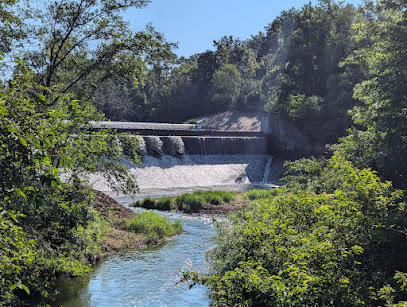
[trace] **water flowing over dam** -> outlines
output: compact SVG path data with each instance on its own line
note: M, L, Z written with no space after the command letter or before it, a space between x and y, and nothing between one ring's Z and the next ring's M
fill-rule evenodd
M106 122L94 124L95 129L104 128L130 132L138 140L142 166L131 164L127 161L123 161L136 176L140 191L140 197L148 196L175 195L201 189L243 190L248 189L255 185L266 185L272 183L269 179L273 166L270 172L271 157L268 153L267 135L260 131L240 131L204 129L196 125L141 123L129 123ZM110 189L100 175L90 177L91 184L97 189L109 193Z

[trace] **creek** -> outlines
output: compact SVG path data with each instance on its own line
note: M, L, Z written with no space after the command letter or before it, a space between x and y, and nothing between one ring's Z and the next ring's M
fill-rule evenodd
M215 244L211 240L215 233L213 217L206 215L189 215L176 212L157 212L172 221L180 218L183 225L184 232L165 244L156 248L129 252L114 256L102 262L92 273L85 277L60 280L56 288L59 293L56 297L56 301L52 302L51 306L107 306L111 307L120 306L210 306L209 290L203 286L196 286L189 290L188 284L176 284L181 278L181 271L190 271L207 272L205 261L205 253ZM117 200L123 203L129 203L126 198L122 197Z
M56 300L50 305L67 307L74 306L178 306L210 306L209 290L202 286L196 286L189 290L188 284L176 284L181 278L181 271L206 272L205 254L214 244L212 239L216 232L212 216L186 214L171 212L157 212L171 220L180 219L183 225L184 232L165 244L156 248L139 251L134 251L114 256L102 262L92 273L85 277L61 280L55 289L60 293L55 296ZM153 197L173 196L198 190L214 190L241 191L257 188L268 188L279 175L280 170L270 155L197 155L177 157L165 155L160 157L143 156L143 167L128 165L131 171L137 178L140 188L138 199L148 196ZM90 184L96 189L111 195L124 205L128 205L133 199L113 194L102 176L90 176Z

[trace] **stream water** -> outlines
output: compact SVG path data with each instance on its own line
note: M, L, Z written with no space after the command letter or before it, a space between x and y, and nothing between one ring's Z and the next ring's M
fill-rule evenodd
M177 284L181 277L180 271L191 271L206 272L205 254L213 245L212 238L215 233L213 217L204 215L190 215L172 212L157 212L171 220L181 219L185 231L164 245L157 248L131 252L114 256L100 264L92 273L85 277L61 280L56 289L59 293L50 305L67 307L74 306L107 306L111 307L118 306L210 306L209 290L202 286L197 286L190 289L187 284Z
M172 212L157 212L171 220L181 219L184 229L183 233L164 245L157 248L130 252L112 257L100 264L92 273L85 277L61 280L56 287L57 294L50 306L96 306L206 306L210 306L209 290L201 285L189 289L188 284L177 284L181 277L181 271L206 272L205 254L215 243L210 239L216 234L212 216L190 215ZM143 157L143 168L128 166L137 177L140 188L139 198L175 195L194 191L198 189L240 191L256 188L266 188L271 186L273 176L272 157L267 155L223 155L213 156L198 155L179 158L169 156L154 158L149 156ZM131 203L133 199L114 195L100 176L94 176L89 179L93 187L111 195L124 205Z

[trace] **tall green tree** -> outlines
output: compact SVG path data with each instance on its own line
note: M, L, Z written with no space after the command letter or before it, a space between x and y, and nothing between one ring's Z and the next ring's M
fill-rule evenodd
M137 185L134 177L120 161L127 158L134 162L139 161L136 152L137 143L134 138L103 131L93 131L90 121L103 119L103 115L88 102L102 82L114 76L139 81L143 78L142 69L144 63L168 55L170 45L165 43L162 37L152 29L133 34L119 14L130 6L143 7L148 1L118 1L69 0L45 2L27 12L33 19L21 20L27 27L31 25L35 29L19 42L26 52L14 64L14 73L0 87L0 304L7 306L21 304L22 293L46 296L52 280L61 275L70 276L82 275L90 271L89 257L100 248L97 244L101 230L98 218L89 207L93 200L91 190L87 189L86 174L102 172L109 182L123 192L133 194L137 192ZM16 38L9 32L7 24L1 24L0 33L9 38L8 44ZM0 10L12 13L11 6L18 1L1 1Z
M359 83L354 88L354 98L360 100L363 105L353 109L351 113L354 122L360 129L351 130L349 136L343 139L340 148L345 153L347 158L364 167L371 167L379 171L380 175L387 179L392 179L397 186L404 186L407 182L407 161L400 157L404 157L407 149L407 90L405 85L407 81L407 7L405 1L378 1L377 5L370 2L367 7L366 14L367 18L362 22L356 25L356 34L355 39L359 41L370 41L367 45L357 50L348 58L347 63L352 64L366 63L369 70L369 79Z
M240 73L237 69L236 65L230 64L223 64L213 75L212 82L214 93L212 99L213 106L213 110L217 111L221 111L235 106L237 101L240 90L241 81L241 77Z
M60 93L74 93L81 101L91 99L101 84L106 80L113 77L123 78L136 83L141 81L146 62L153 61L170 55L170 49L173 45L165 42L162 35L149 26L143 31L135 32L131 30L129 24L123 20L121 13L131 7L142 8L150 1L146 0L133 0L129 1L119 0L112 1L90 0L71 0L67 1L55 1L42 3L34 12L32 19L33 34L36 38L30 51L26 53L26 57L31 65L35 70L42 85L48 88L55 86Z
M23 36L22 26L22 22L19 17L16 13L15 9L17 4L20 0L2 0L0 3L0 53L4 54L10 51L12 46L13 42Z
M268 65L266 74L263 80L263 99L266 103L267 110L287 119L315 140L323 143L336 141L338 137L343 136L347 128L352 124L347 111L357 103L350 94L355 82L359 81L363 74L359 65L348 70L338 65L357 47L351 39L353 31L352 24L361 16L353 6L339 4L333 1L320 1L319 5L315 6L308 4L301 9L284 12L269 26L269 30L277 36L277 48ZM332 122L332 114L337 121Z

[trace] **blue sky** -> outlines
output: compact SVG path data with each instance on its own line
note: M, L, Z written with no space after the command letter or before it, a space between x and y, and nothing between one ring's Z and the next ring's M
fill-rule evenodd
M133 30L144 28L147 23L151 22L155 28L165 36L169 42L179 42L179 49L174 51L180 56L188 57L193 54L203 52L207 50L213 50L213 40L217 40L226 35L245 40L263 30L282 11L293 7L300 8L305 4L309 3L309 0L227 0L154 0L144 9L129 9L124 16L126 20L130 21ZM360 4L363 0L348 0L344 3Z

